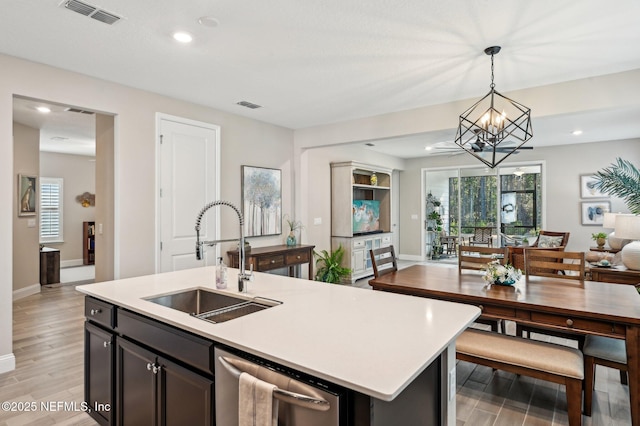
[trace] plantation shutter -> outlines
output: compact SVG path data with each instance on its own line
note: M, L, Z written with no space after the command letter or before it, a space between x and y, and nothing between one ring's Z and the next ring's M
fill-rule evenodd
M63 242L62 210L63 198L62 199L63 187L63 178L40 178L40 242Z

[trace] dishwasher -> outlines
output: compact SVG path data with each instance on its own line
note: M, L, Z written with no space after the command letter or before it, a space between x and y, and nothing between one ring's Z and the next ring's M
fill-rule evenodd
M340 409L341 391L338 387L325 384L318 380L281 367L259 358L246 355L240 356L222 348L216 347L214 351L215 361L215 392L216 426L238 426L239 376L243 371L259 379L277 386L274 392L274 398L278 400L278 426L338 426L341 420Z

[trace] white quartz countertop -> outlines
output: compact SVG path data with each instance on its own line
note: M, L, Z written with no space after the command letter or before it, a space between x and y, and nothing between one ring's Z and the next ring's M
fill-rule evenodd
M391 401L448 347L464 329L479 316L480 310L473 306L286 277L256 272L254 281L248 283L248 294L239 294L237 290L237 269L228 268L229 286L226 290L215 290L214 266L78 286L79 291L196 334L284 365L382 400ZM237 296L264 297L281 301L280 305L225 322L216 324L193 317L188 314L143 299L194 288L203 288Z

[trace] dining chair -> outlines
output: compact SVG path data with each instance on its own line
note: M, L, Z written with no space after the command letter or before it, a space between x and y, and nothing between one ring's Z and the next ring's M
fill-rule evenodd
M458 261L458 268L460 273L463 269L478 270L483 270L490 261L497 259L504 265L508 260L508 248L504 247L500 248L476 246L466 246L462 245L457 249L459 250Z
M527 278L532 275L551 277L557 277L562 274L562 278L572 279L584 281L585 277L585 252L570 252L562 250L557 250L535 249L532 250L524 249L525 267L525 274Z
M538 249L524 249L525 276L527 280L532 276L540 276L576 280L584 283L585 275L585 252L569 252L556 248L548 250ZM532 332L564 338L578 341L579 348L582 349L585 339L583 335L576 334L568 332L558 331L521 324L516 321L516 335L524 337L526 332L529 338Z
M584 356L584 376L585 380L584 387L584 414L591 417L593 396L595 381L595 368L597 364L619 370L621 383L627 386L628 382L627 373L628 369L626 353L626 345L624 340L621 340L602 336L588 335L585 339L582 351Z
M503 265L507 262L508 249L506 247L502 248L467 246L458 246L458 268L460 274L464 269L473 270L483 270L487 264L496 259ZM482 318L475 321L475 322L491 326L491 331L498 332L506 332L505 327L504 320L500 319L486 319Z
M370 257L372 264L375 279L376 278L389 272L397 271L397 261L393 245L389 246L370 250Z
M494 227L475 227L474 230L473 236L470 237L469 244L472 245L485 245L489 247L493 247L493 233Z

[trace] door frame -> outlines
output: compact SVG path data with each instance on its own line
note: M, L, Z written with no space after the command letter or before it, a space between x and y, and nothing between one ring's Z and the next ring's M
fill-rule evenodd
M187 125L201 127L215 131L216 136L215 141L215 174L216 178L215 187L216 198L220 198L220 163L221 165L220 156L221 127L218 125L163 113L157 112L155 118L156 122L155 139L157 143L155 145L155 237L154 245L155 249L155 260L154 271L158 274L161 263L161 251L160 247L161 237L161 199L160 195L161 185L161 178L160 174L161 170L160 144L161 128L161 122L165 120ZM219 239L220 221L220 215L216 215L215 222L215 239ZM216 258L219 257L220 246L216 245Z

